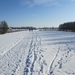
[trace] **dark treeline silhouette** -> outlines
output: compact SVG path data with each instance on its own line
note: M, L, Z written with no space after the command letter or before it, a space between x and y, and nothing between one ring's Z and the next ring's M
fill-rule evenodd
M8 25L6 21L1 21L0 24L0 34L3 34L7 32L8 30Z
M75 22L69 22L59 25L59 30L64 31L69 31L67 30L71 31L74 31L75 33Z
M10 27L13 29L25 29L32 30L36 30L36 28L34 27Z
M46 31L51 31L59 29L56 27L43 27L41 28L37 28L41 31L43 30Z

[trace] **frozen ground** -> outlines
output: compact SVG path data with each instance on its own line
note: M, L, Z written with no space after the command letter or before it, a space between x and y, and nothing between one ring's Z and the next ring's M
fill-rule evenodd
M67 32L51 31L36 31L30 32L26 31L22 31L20 32L10 33L8 34L0 35L0 75L75 75L75 33L73 32Z

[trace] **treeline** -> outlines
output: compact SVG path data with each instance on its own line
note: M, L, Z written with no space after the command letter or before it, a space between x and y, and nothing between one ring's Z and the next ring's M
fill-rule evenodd
M29 29L27 30L31 29L36 30L36 27L10 27L13 29Z
M37 28L41 31L51 31L58 30L58 28L56 27L43 27L41 28Z
M59 30L64 31L74 31L75 33L75 22L69 22L59 25Z
M0 34L3 34L7 32L8 30L8 25L6 21L1 21L0 24Z

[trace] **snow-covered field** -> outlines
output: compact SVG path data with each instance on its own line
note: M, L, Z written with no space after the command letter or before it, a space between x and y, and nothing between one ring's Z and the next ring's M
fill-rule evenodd
M9 34L0 35L0 75L75 75L75 33L73 32L51 31L35 31L31 32L27 31L19 31L21 32L7 33Z

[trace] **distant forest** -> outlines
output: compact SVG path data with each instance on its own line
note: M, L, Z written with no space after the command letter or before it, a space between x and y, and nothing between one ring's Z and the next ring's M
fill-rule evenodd
M59 30L62 31L74 31L75 33L75 22L69 22L59 25Z
M3 34L9 32L13 32L13 29L25 29L29 30L29 31L38 29L41 30L53 30L66 31L70 31L75 32L75 22L68 22L61 24L60 24L58 28L50 27L37 28L35 27L8 27L8 25L6 21L0 21L0 34Z
M36 27L10 27L13 29L31 29L36 30Z

